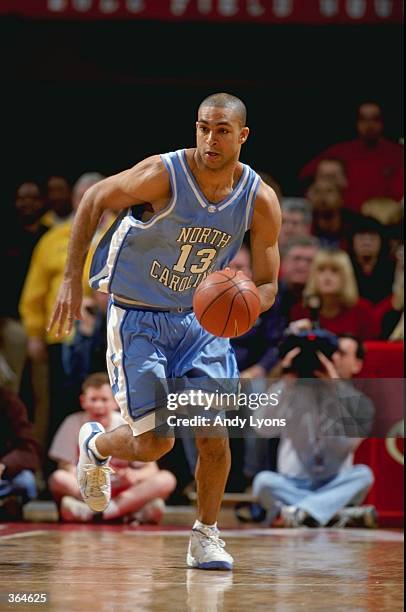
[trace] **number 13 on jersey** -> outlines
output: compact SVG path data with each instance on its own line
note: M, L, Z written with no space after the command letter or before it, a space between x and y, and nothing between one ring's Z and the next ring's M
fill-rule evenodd
M211 265L217 253L217 250L213 248L202 248L197 251L196 256L200 258L199 265L195 264L190 265L189 271L193 274L197 274L204 273ZM173 270L180 273L184 273L187 269L187 262L191 254L193 248L193 244L182 244L179 257L176 263L173 267Z

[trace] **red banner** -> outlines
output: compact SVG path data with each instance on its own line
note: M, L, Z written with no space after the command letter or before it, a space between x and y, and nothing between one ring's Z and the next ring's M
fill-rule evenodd
M10 14L32 18L73 19L133 19L203 21L238 21L264 23L285 23L326 24L330 23L349 24L399 23L403 22L403 0L0 0L0 14Z

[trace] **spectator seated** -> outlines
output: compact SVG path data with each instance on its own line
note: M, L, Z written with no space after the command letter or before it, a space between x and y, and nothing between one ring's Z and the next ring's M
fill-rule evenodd
M122 425L128 427L118 412L107 374L102 372L90 375L83 383L83 392L80 398L83 412L73 413L64 420L53 439L49 452L50 458L57 463L57 468L49 477L49 488L60 509L61 520L76 522L92 522L96 516L82 500L76 477L76 465L78 458L77 440L80 428L86 421L99 421L108 432ZM112 500L102 515L102 520L122 520L137 521L141 523L160 523L164 509L164 501L176 487L176 480L172 473L159 469L156 463L129 462L112 458L111 464L114 474L112 478Z
M34 437L31 424L28 419L26 408L18 396L11 391L0 387L0 514L1 520L7 520L21 518L23 505L28 501L36 498L37 492L35 473L40 466L40 449Z

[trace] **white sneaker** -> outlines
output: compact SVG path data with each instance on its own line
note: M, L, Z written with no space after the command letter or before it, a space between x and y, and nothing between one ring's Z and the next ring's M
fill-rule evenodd
M346 526L353 527L360 527L375 528L378 526L377 519L377 512L375 506L371 505L367 505L363 506L344 507L336 515L338 519L332 526L341 528Z
M280 515L283 521L283 526L295 528L300 527L304 527L303 521L304 521L306 517L306 513L300 509L295 506L291 505L292 506L282 506L281 510Z
M77 466L77 478L82 497L85 502L90 509L95 512L103 512L107 507L111 498L111 491L110 474L114 471L108 465L110 458L101 461L97 459L92 451L88 448L88 444L91 438L96 434L105 432L104 428L100 423L94 422L87 422L81 428L79 434L79 460Z
M216 528L193 528L192 531L187 556L187 563L188 567L210 570L233 570L233 558L224 550L225 542L219 538L219 530Z
M83 502L77 499L70 496L64 496L61 501L60 510L60 515L62 519L66 521L81 522L90 522L93 520L94 514L87 505Z

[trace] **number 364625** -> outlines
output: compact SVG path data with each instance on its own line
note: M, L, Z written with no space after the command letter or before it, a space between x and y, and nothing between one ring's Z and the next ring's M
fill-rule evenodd
M8 602L11 603L43 603L47 602L47 594L43 593L8 593Z

